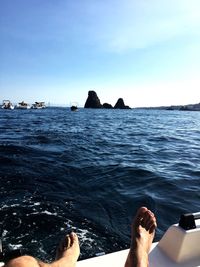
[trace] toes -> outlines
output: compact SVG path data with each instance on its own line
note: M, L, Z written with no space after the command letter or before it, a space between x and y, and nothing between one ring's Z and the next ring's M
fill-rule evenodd
M66 235L61 241L59 244L58 248L57 246L56 255L56 259L59 259L64 251L68 249L71 245L72 244L71 239L69 235Z
M148 232L151 228L151 230L156 228L156 219L153 213L149 210L147 210L144 215L142 223L142 225Z
M142 219L143 221L144 215L148 209L146 207L143 207L139 208L136 214L135 218L135 222L133 223L140 224L141 222Z
M74 254L75 252L77 258L76 260L78 259L80 252L79 240L77 234L76 235L73 231L70 235L71 240L72 244L70 250L74 251Z
M143 222L145 226L146 224L149 219L150 215L148 210L146 210L146 212L144 214L142 220L143 218Z
M142 216L148 209L145 207L140 207L137 212L136 216Z
M77 256L75 257L78 258L80 252L79 248L79 244L78 237L75 233L71 232L71 233L65 236L60 243L57 249L56 254L56 260L60 260L63 257L71 253Z
M65 238L65 244L64 249L68 249L72 244L72 242L70 236L71 235L66 235Z
M68 249L71 245L71 239L69 235L66 235L62 240L60 244L59 249L62 251Z
M71 232L69 236L71 241L71 246L75 245L79 245L77 244L79 243L77 233L76 235L73 231L72 234Z
M157 226L156 218L154 217L153 217L151 226L149 228L149 232L152 233L154 232Z
M135 222L138 225L140 225L148 231L150 231L148 230L154 231L154 228L155 229L157 225L156 223L156 219L153 212L152 212L145 207L143 207L139 209L136 215Z

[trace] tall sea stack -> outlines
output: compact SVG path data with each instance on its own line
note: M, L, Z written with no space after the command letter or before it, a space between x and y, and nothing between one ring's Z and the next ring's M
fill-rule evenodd
M98 97L95 91L89 91L88 93L88 97L85 103L84 109L85 108L102 108L102 106Z

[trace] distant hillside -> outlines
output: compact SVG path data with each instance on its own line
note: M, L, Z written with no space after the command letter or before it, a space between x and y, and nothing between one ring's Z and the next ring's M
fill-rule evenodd
M150 107L144 109L150 109L165 110L173 110L188 111L200 111L200 103L196 104L192 104L184 105L178 105L166 106L154 107Z

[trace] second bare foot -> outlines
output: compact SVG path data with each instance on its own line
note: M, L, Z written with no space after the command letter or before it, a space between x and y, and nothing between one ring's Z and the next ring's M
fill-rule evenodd
M56 257L56 261L50 266L55 267L73 267L75 266L79 256L80 252L80 250L78 238L76 234L74 233L70 233L72 234L67 235L60 243L57 250Z
M156 219L153 213L145 207L141 207L137 212L137 213L133 221L131 231L131 245L128 257L127 258L125 265L125 267L147 267L148 265L148 256L153 240L155 234L155 230L157 225L156 223Z

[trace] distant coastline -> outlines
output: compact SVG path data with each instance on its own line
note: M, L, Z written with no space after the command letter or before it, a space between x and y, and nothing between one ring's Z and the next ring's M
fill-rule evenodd
M198 104L194 104L180 105L175 105L167 106L151 107L139 107L135 109L148 109L163 110L172 110L187 111L200 111L200 103L196 103Z

